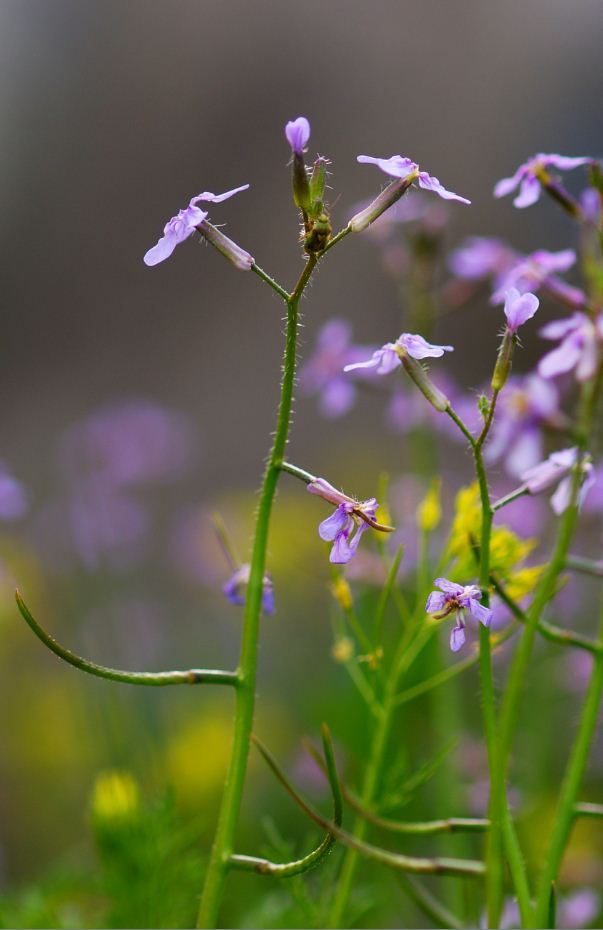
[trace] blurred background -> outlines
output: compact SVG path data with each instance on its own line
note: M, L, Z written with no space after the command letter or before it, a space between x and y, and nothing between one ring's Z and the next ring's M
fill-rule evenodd
M310 151L330 158L334 226L345 225L354 207L379 191L384 178L355 155L409 155L473 205L451 204L438 228L439 284L449 276L443 255L470 234L501 236L523 251L575 246L567 219L547 203L523 212L492 198L492 185L537 151L601 155L602 20L599 0L484 3L479 0L300 3L185 0L3 0L0 4L1 214L2 278L0 548L0 887L7 899L6 921L25 926L94 922L94 909L79 910L72 886L61 897L62 875L95 868L89 799L99 771L124 770L151 808L149 830L173 832L170 816L192 829L181 841L190 852L191 889L199 887L196 855L207 848L229 744L231 696L217 689L142 691L91 679L63 666L34 639L13 608L12 590L17 583L41 622L75 650L116 667L153 669L199 665L231 666L236 662L240 613L220 592L231 571L212 530L211 513L219 510L243 559L247 557L257 488L274 418L282 344L282 307L256 277L239 272L192 238L164 264L148 269L141 260L172 215L202 189L220 192L250 182L250 190L211 210L211 217L283 284L291 287L301 268L296 211L291 201L284 123L303 113L312 121ZM298 765L299 739L327 717L342 746L357 732L362 713L343 669L332 660L328 560L315 532L324 511L309 506L302 486L284 477L275 513L270 559L278 612L264 622L258 727L289 766ZM410 463L404 435L384 428L383 397L367 392L337 424L321 415L310 389L298 397L290 459L362 498L374 494L380 474L391 475L399 523L418 496L408 487ZM321 327L333 316L350 320L356 343L376 346L399 335L404 320L399 281L405 257L383 253L374 237L350 237L318 271L303 307L302 358L311 358ZM499 321L482 295L439 321L434 340L456 346L445 370L468 390L477 390L489 374ZM262 843L264 813L303 841L308 829L254 761L242 832L246 852ZM261 925L283 918L255 912L256 879L239 878L240 899L225 916L232 924ZM462 445L449 448L449 499L470 474ZM560 683L548 710L571 722L563 668L544 665ZM602 878L586 835L584 860L576 867L586 884ZM532 333L521 363L526 370L543 349ZM555 773L555 746L543 737ZM420 707L408 725L425 726ZM45 882L57 898L50 911ZM98 888L98 914L108 894ZM395 907L380 920L398 920Z

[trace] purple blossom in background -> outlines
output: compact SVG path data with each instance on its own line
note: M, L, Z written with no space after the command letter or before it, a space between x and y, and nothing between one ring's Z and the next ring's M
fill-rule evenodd
M550 322L540 331L540 335L549 340L561 340L559 347L546 354L539 362L538 371L542 378L553 378L575 369L577 381L584 382L594 376L598 365L601 343L603 339L603 314L594 321L584 313L575 312L570 318Z
M22 518L28 510L28 496L22 483L12 476L4 463L0 463L0 520L12 521Z
M168 221L164 228L163 236L159 239L156 245L147 251L144 257L144 261L147 266L154 266L170 257L177 245L186 240L194 231L208 216L208 212L201 210L196 204L200 202L220 203L236 194L249 188L249 183L218 195L209 192L204 192L192 198L188 206Z
M456 442L466 443L464 437L450 417L442 417L441 413L430 404L426 405L423 395L415 390L410 390L402 381L392 394L385 413L385 419L388 426L395 431L404 434L416 428L423 428L427 425ZM461 391L458 385L447 373L438 372L430 373L430 378L434 385L448 397L452 406L462 418L470 430L479 429L483 422L478 412L475 398L469 397Z
M462 245L450 253L448 260L448 265L452 273L459 278L470 281L479 281L489 278L497 278L507 272L519 258L517 252L501 240L493 237L482 237L474 236L466 239Z
M556 909L556 926L565 930L580 930L589 926L599 913L600 905L599 895L594 890L583 888L574 891L564 897L559 898ZM518 904L514 899L506 899L500 921L500 930L511 930L522 925ZM482 927L488 926L485 918Z
M530 159L520 166L512 177L505 178L496 183L494 190L494 196L498 198L508 195L520 187L519 193L513 201L516 208L525 208L535 203L540 197L542 186L539 174L552 168L562 171L570 170L592 162L590 157L567 157L554 154L544 154L540 153Z
M312 354L300 369L299 380L300 389L305 395L319 394L319 411L326 417L335 418L343 415L352 407L356 399L357 389L350 379L343 377L342 371L346 365L360 360L371 350L367 347L352 345L351 340L351 327L345 320L333 319L324 324L319 333L316 345Z
M433 615L438 619L443 619L451 614L455 615L456 623L450 634L450 647L453 652L459 651L465 643L465 627L467 614L473 617L487 627L491 624L492 610L481 605L482 591L475 585L462 586L443 578L435 578L434 585L441 590L430 592L426 603L425 612Z
M418 165L409 158L398 155L394 155L387 159L363 155L358 155L357 162L376 165L381 171L394 178L416 180L420 188L436 193L445 200L455 200L469 205L470 201L444 188L436 177L430 175L425 171L421 171Z
M148 401L133 400L100 409L75 425L67 432L59 449L60 462L71 478L94 478L118 488L151 482L167 482L183 476L192 464L193 452L193 429L187 418L180 413Z
M233 574L223 587L223 592L230 602L236 605L244 605L246 596L246 592L250 574L250 565L246 563L239 567ZM272 582L268 574L264 574L262 589L262 610L264 614L271 615L275 613L275 603Z
M515 334L522 325L534 316L539 306L539 300L534 294L529 292L522 294L515 288L510 288L505 295L505 300L504 311L507 322L507 327L510 333Z
M375 351L369 360L346 365L343 370L348 372L360 369L375 369L377 374L387 374L394 370L402 364L400 355L405 353L415 359L421 360L428 357L440 357L446 352L453 351L453 346L442 346L429 344L421 335L404 333L393 343L388 343Z
M333 514L320 523L318 533L323 540L333 543L330 555L330 562L337 564L345 564L354 556L362 535L369 526L384 531L390 531L391 527L385 527L376 521L377 502L374 497L364 501L358 501L339 491L323 478L317 478L307 485L308 491L321 497L336 507Z
M142 545L149 531L150 519L148 511L142 504L112 487L104 485L98 481L79 482L70 489L70 496L67 507L67 517L72 543L83 564L90 570L98 569L105 562L110 564L112 568L123 570L140 559Z
M301 156L308 143L310 135L310 125L308 120L304 117L299 116L296 120L287 122L285 129L285 134L292 151L296 155Z
M511 376L498 400L497 413L492 426L490 439L485 451L486 461L495 462L502 459L506 472L517 478L526 470L533 467L542 459L543 451L542 426L554 422L559 415L559 393L553 384L532 374L524 377Z
M529 494L538 494L558 483L557 488L551 499L551 505L555 514L560 515L570 505L572 484L572 472L578 458L578 451L577 447L574 447L552 453L547 459L522 473L520 476ZM588 458L581 462L582 480L577 502L580 508L586 495L596 480L592 464Z
M521 293L543 289L553 297L563 303L576 308L584 306L586 298L583 292L559 278L558 273L568 271L576 262L576 253L572 248L555 252L538 250L524 257L517 256L515 260L499 278L491 298L491 303L495 304L502 303L505 298L505 292L513 286Z

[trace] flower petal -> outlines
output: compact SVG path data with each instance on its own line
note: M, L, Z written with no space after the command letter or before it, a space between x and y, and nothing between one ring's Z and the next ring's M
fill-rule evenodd
M318 531L320 538L326 541L334 541L338 535L341 534L351 518L345 509L344 505L340 505L333 513L319 524Z
M479 603L479 601L473 598L470 598L468 604L468 609L471 615L486 627L489 627L491 622L493 611Z
M516 208L525 208L534 204L539 199L541 191L541 185L537 178L529 174L522 180L519 194L513 201Z
M460 624L451 629L450 640L450 649L455 653L459 651L465 643L466 637L464 626Z
M165 235L158 240L157 244L146 252L143 259L144 263L150 267L154 266L170 257L180 240L174 235Z
M433 591L428 596L425 608L425 613L434 613L443 610L446 605L446 597L442 592Z
M420 171L418 178L418 183L421 188L431 191L437 194L442 198L446 200L454 200L469 205L471 201L461 196L446 189L439 181L436 177L430 175L424 171Z
M441 577L434 580L434 585L439 588L444 592L448 594L457 595L461 594L463 591L463 587L456 583L452 582L445 578Z
M228 199L238 193L248 189L250 185L246 184L218 195L208 192L203 192L197 195L191 200L191 204L195 204L199 201L204 201L216 203L222 202Z

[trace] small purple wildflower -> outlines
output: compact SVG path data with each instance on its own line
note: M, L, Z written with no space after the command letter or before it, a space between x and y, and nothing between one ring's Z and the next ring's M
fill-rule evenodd
M223 587L223 592L230 602L238 606L245 604L246 591L250 575L250 565L247 563L236 569L231 578L227 581ZM271 615L275 613L275 603L272 582L268 574L264 574L262 589L262 610L264 614Z
M520 477L521 473L537 464L543 457L542 425L554 422L559 413L559 395L555 385L533 374L524 377L511 377L504 392L500 395L497 410L498 414L493 423L490 441L486 448L485 455L486 461L493 462L502 459L507 472L514 477Z
M361 360L371 350L367 347L352 345L351 340L351 327L345 320L333 319L323 325L319 333L315 349L300 370L299 381L301 391L305 394L319 394L319 409L325 417L334 418L344 415L354 404L357 391L351 380L342 376L342 370L345 365Z
M321 497L336 507L333 514L320 523L318 533L323 540L333 543L330 555L330 561L335 564L345 564L353 557L363 534L369 526L383 532L391 532L393 528L377 522L376 513L378 506L376 499L372 498L364 501L358 501L340 492L323 478L317 478L306 486L308 491Z
M539 306L539 300L534 294L529 292L522 294L515 288L511 288L506 292L505 299L504 311L507 322L507 327L510 333L515 334L522 325L534 316Z
M496 183L494 190L494 196L498 198L508 195L520 187L519 193L513 201L516 208L524 208L533 204L539 199L542 188L542 175L552 168L562 171L570 170L592 162L590 157L568 157L555 154L544 154L540 153L530 159L520 166L512 177L505 178Z
M497 277L507 272L518 258L517 252L501 240L493 237L484 237L474 236L466 239L460 247L451 252L448 258L448 266L455 276L468 281L479 281L492 277Z
M357 161L361 163L374 164L382 171L392 177L403 180L408 179L412 181L416 180L420 187L435 193L442 198L448 200L455 200L469 205L471 201L444 188L436 177L430 175L425 171L421 171L418 165L409 158L398 155L394 155L387 159L358 154Z
M516 259L498 279L490 302L494 304L502 303L505 298L505 291L514 286L521 293L542 289L561 302L575 308L583 307L586 301L584 293L558 277L558 273L568 271L576 262L576 253L572 248L555 252L539 250L525 256L516 256Z
M453 652L459 651L465 643L465 627L467 614L471 615L485 626L489 627L492 617L492 610L481 605L482 591L475 585L462 586L443 578L435 578L434 585L441 590L431 592L426 603L425 612L434 615L436 619L442 619L454 613L456 623L450 634L450 647Z
M294 120L287 122L285 129L285 134L292 151L296 155L301 156L308 143L310 135L310 125L308 120L304 117L300 116Z
M192 198L188 206L168 221L164 228L163 236L159 239L156 245L147 251L144 257L144 261L147 266L154 266L170 257L177 245L186 240L194 231L208 217L208 212L202 210L197 206L197 202L205 202L220 203L236 194L249 188L249 183L218 195L209 192L204 192Z
M557 484L557 488L551 499L551 505L555 514L559 515L565 511L570 504L572 487L572 472L576 464L578 456L578 450L575 446L552 453L546 460L523 472L520 476L528 493L537 494ZM597 480L590 460L587 456L581 463L581 485L577 503L580 508L588 491Z
M575 369L577 381L584 382L594 376L598 364L601 344L603 340L603 314L594 321L582 312L575 312L569 318L549 323L540 331L540 335L549 340L561 340L559 347L546 354L539 362L538 371L542 378L553 378Z
M395 343L388 343L375 351L370 359L346 365L343 370L348 372L360 369L368 369L375 368L377 374L387 374L394 370L402 364L401 356L405 354L415 359L420 360L430 357L440 357L446 352L454 351L452 346L442 346L429 344L422 336L416 334L402 333Z

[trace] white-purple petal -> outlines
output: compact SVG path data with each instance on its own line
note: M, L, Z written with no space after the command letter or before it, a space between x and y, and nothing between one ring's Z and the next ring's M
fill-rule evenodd
M388 343L381 348L375 351L369 360L362 362L358 362L346 365L343 370L347 372L360 369L364 369L375 368L377 374L383 375L391 372L402 364L398 355L394 344Z
M535 294L529 292L522 294L515 288L510 288L505 295L505 302L504 311L510 331L515 333L521 325L534 316L539 306L539 301Z
M351 521L351 519L343 504L342 504L328 517L319 524L318 531L320 538L329 542L335 540L338 535L341 534Z
M463 646L466 639L465 630L462 624L456 626L451 630L450 639L450 648L452 652L458 652Z
M453 346L447 346L433 345L427 342L422 336L417 334L404 333L398 338L397 343L412 357L419 360L429 357L441 357L446 352L454 351Z
M430 175L424 171L420 171L418 178L419 187L433 192L437 194L442 198L446 200L454 200L469 205L471 201L461 196L446 189L436 177Z
M473 617L485 626L489 627L491 622L493 611L479 603L477 599L473 598L469 598L467 608Z
M418 171L418 165L409 158L398 155L394 155L389 158L382 158L363 155L358 155L356 160L360 163L372 164L378 167L385 173L393 177L404 179L410 175Z
M191 200L191 204L195 204L199 201L203 201L216 203L220 203L228 199L236 194L245 190L249 189L250 185L246 184L218 195L208 192L203 192L197 195Z
M171 235L166 235L160 238L155 246L148 250L145 254L143 260L148 267L152 267L169 258L181 240L173 234Z
M456 583L452 582L445 578L439 577L434 580L434 585L447 594L455 595L459 595L463 593L463 586Z
M304 117L300 116L294 120L287 122L285 129L285 135L293 152L298 155L302 154L309 140L310 134L310 125L308 120Z
M520 208L525 208L536 203L540 196L541 192L541 185L539 180L532 175L526 175L521 182L520 191L518 195L513 202L515 207Z
M446 596L442 593L437 591L433 591L428 596L425 608L425 613L435 613L443 610L446 605Z
M574 336L570 336L562 342L560 346L546 354L540 361L538 365L538 374L543 378L553 378L572 370L578 363L581 356L582 344L580 339Z

